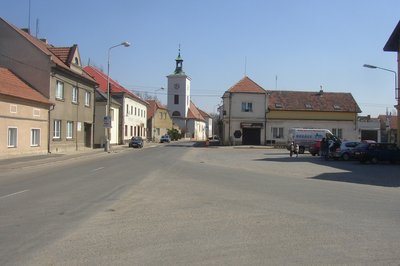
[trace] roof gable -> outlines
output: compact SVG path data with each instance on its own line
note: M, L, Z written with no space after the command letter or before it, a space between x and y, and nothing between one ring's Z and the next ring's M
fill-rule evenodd
M1 18L0 20L6 24L30 43L39 50L48 56L53 63L62 68L69 71L79 75L84 78L93 82L95 81L81 69L77 70L76 68L71 68L68 62L72 60L71 57L71 49L72 51L72 55L76 55L77 49L77 45L70 47L55 47L51 45L47 44L47 42L38 39L23 30L22 30L10 23ZM80 56L79 58L79 64L80 62Z
M14 97L27 100L41 103L51 105L51 102L45 97L37 91L32 87L26 83L15 74L9 70L5 68L0 67L0 94Z
M166 106L162 105L158 100L147 100L148 104L149 104L148 113L148 118L149 118L153 117L155 113L156 113L158 109L167 110Z
M246 76L243 78L229 89L228 92L235 93L261 93L265 94L266 92L264 89L248 77Z
M191 100L190 104L187 117L190 119L193 119L205 122L205 119L201 114L199 110L193 102Z
M399 21L388 40L383 49L385 51L391 51L398 52L400 48L399 44L400 40L400 21Z
M294 111L308 111L339 112L353 112L360 113L361 111L359 107L351 94L352 93L338 93L324 92L288 91L269 91L270 95L268 105L269 110Z

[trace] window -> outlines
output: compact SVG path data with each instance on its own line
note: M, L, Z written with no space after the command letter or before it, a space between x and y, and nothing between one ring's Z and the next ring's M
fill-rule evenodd
M10 113L17 113L17 105L11 104L10 105Z
M125 125L125 133L124 131L125 135L126 137L128 133L128 127L129 126Z
M306 103L305 106L306 109L312 109L312 105L310 103Z
M54 120L54 126L53 135L53 139L60 139L61 137L61 120Z
M136 127L135 125L134 130L134 135L137 136Z
M179 104L179 95L174 95L174 104Z
M130 126L130 135L133 136L133 126Z
M283 105L280 103L275 103L275 108L283 108Z
M340 139L344 138L343 137L343 130L340 128L333 128L332 131L333 135L334 135Z
M341 110L341 109L340 105L334 104L333 106L334 110Z
M90 94L91 93L86 91L85 94L85 106L90 106L91 99Z
M250 102L242 102L242 112L253 112L252 105L252 103Z
M72 121L67 121L67 125L66 138L68 139L72 139L73 137L74 122Z
M277 139L282 138L284 138L283 130L285 129L282 128L272 128L272 132L273 138Z
M72 90L72 103L78 103L78 89L77 87L73 87Z
M16 148L17 146L17 128L15 127L9 127L8 130L8 147L11 148Z
M181 115L179 111L174 111L172 114L173 117L180 117Z
M55 98L61 100L65 99L64 98L64 83L60 81L56 81L56 93Z
M41 146L40 145L40 129L31 129L31 144L29 144L33 147Z
M129 114L129 107L127 103L126 105L126 116L130 115Z

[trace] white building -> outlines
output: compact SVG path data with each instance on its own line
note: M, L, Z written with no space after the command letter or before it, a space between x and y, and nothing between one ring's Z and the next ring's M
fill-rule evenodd
M183 59L181 59L180 50L178 56L176 59L176 67L174 73L167 76L168 80L168 88L167 107L174 124L178 126L181 130L181 132L185 132L185 137L195 140L206 140L206 123L205 119L201 114L199 110L191 100L190 93L191 79L183 70Z

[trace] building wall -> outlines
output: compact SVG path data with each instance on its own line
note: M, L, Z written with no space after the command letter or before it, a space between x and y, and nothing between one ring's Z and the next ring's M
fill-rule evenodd
M205 129L206 127L205 122L201 121L194 120L192 119L188 119L187 122L188 134L192 140L199 141L207 140L206 139Z
M45 154L48 152L48 107L41 104L19 100L13 98L0 95L0 158L6 158L17 155L22 155ZM13 127L17 128L17 147L8 147L8 127ZM40 129L40 141L38 146L31 146L31 129Z
M134 136L140 136L146 139L147 135L147 105L144 104L136 100L132 99L128 97L123 97L123 103L121 115L122 119L123 127L120 129L122 134L122 144L128 143L130 139Z
M357 113L343 112L326 112L304 111L286 111L274 110L267 113L267 129L266 134L267 144L286 144L288 136L289 128L299 127L300 128L317 128L328 129L334 133L334 129L340 129L341 131L343 140L358 140L358 134ZM283 136L279 136L279 138L273 135L273 128L283 128Z
M100 147L104 147L106 140L106 129L104 126L104 118L106 115L106 110L107 102L96 102L95 112L94 133L94 147L96 148ZM115 105L114 107L112 104L111 109L112 119L111 124L112 128L110 130L110 144L115 145L119 143L119 106Z
M182 117L187 117L189 107L190 103L190 88L191 82L190 78L184 75L169 75L168 78L168 93L167 102L168 110L171 116L174 111L179 111ZM175 104L174 99L175 95L179 95L179 104Z
M157 142L160 140L161 136L162 136L166 134L168 129L172 129L172 120L167 110L165 109L157 109L152 119L152 128L153 132L152 135L152 139Z
M50 142L51 152L61 152L79 150L83 150L87 148L92 148L93 142L94 97L94 85L82 83L74 77L71 76L63 72L55 71L52 75L50 85L50 101L55 103L55 107L50 113ZM64 83L64 99L56 99L56 84L58 80ZM61 134L60 138L54 137L54 120L61 120ZM69 121L73 122L73 138L67 138L67 122ZM78 87L78 103L72 103L72 91L73 87ZM85 92L90 93L90 98L89 105L85 105Z
M223 145L240 145L242 142L242 138L234 138L234 132L238 130L242 131L242 123L253 124L253 123L262 124L260 136L260 141L261 145L265 145L265 114L267 106L267 99L265 94L251 93L232 93L226 97L223 98L223 111L226 115L223 115ZM242 102L251 102L253 110L252 112L246 112L242 111Z
M7 24L0 20L0 65L9 69L25 80L33 87L42 93L44 96L49 97L50 74L51 64L49 57L29 42Z

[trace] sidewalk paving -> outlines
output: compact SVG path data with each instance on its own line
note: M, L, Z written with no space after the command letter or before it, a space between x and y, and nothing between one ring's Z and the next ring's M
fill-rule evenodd
M88 149L77 151L70 151L63 153L52 153L37 155L27 155L15 156L11 158L0 158L0 170L8 170L15 169L46 164L62 161L80 158L90 156L97 156L102 155L113 154L125 151L132 148L128 147L128 143L123 145L111 145L109 153L105 152L103 148L92 149ZM152 147L159 145L158 143L150 142L145 144L144 148Z

